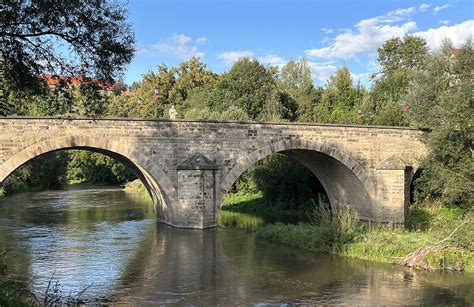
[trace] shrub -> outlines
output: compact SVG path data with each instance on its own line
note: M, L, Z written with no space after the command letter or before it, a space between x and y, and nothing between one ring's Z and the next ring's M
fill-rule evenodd
M405 221L405 227L409 230L413 231L422 230L422 231L426 230L430 227L430 223L432 218L431 215L426 209L416 205L410 208L407 214Z

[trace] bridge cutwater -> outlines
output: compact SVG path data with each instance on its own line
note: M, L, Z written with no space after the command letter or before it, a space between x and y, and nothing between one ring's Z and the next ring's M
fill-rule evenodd
M233 184L244 171L263 158L273 153L280 153L294 158L310 169L323 185L333 208L349 205L356 211L361 219L382 222L403 222L410 196L410 185L419 160L425 155L427 149L420 139L421 131L416 129L393 127L305 124L299 123L272 123L180 120L162 120L111 118L6 117L0 119L0 183L4 181L13 171L31 159L49 152L65 149L85 149L105 154L121 162L135 172L145 185L153 200L158 220L176 227L202 229L216 226L218 212L225 196Z

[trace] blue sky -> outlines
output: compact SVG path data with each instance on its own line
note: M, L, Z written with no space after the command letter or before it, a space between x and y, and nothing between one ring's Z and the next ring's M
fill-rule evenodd
M331 1L275 0L241 0L173 1L131 0L128 5L129 19L135 32L137 52L133 61L126 69L125 80L128 84L141 79L141 75L149 70L154 70L161 62L173 67L191 56L200 56L210 69L218 73L228 70L234 61L243 56L254 57L266 65L282 66L287 61L305 56L311 65L313 81L320 86L339 68L346 63L353 75L353 79L367 85L369 74L377 70L376 51L389 37L413 34L426 38L431 49L436 49L444 37L449 37L457 47L469 36L474 36L474 1L405 1L371 1L365 0L349 1L335 0Z

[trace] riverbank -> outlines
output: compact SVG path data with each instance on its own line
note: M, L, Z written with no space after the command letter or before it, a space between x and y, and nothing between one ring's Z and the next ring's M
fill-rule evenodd
M424 211L429 217L428 225L410 230L400 225L381 225L365 224L352 227L353 235L343 240L333 238L338 235L330 232L335 230L325 225L302 224L296 225L271 224L258 229L256 233L257 238L278 242L312 251L337 254L342 256L385 263L400 264L423 270L436 271L459 271L474 272L474 247L472 241L474 234L474 218L472 212L467 213L457 209L439 208L431 208Z
M142 199L147 201L151 201L151 198L148 192L145 187L139 179L129 182L127 182L124 186L124 188L125 192L132 193Z

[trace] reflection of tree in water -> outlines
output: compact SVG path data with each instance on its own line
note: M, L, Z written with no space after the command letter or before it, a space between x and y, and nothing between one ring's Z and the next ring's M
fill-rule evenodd
M0 252L7 251L6 266L7 264L7 273L11 276L16 280L27 283L28 270L31 264L31 259L30 259L28 251L26 247L20 244L21 241L16 233L0 227ZM5 221L4 219L0 219L1 226L6 226L9 221Z
M363 304L396 304L402 301L416 304L447 303L463 304L474 301L472 292L474 275L428 273L408 271L399 267L301 251L294 248L262 241L256 241L253 235L234 229L216 230L182 230L155 223L153 208L150 204L137 202L120 191L97 193L97 200L93 192L77 193L71 192L61 192L36 193L25 198L19 195L8 199L9 204L0 203L0 246L9 246L15 261L11 266L19 276L31 276L45 270L38 256L57 257L66 271L59 271L57 277L66 272L75 278L75 268L79 267L86 272L79 277L95 282L93 291L116 290L119 298L125 302L177 302L181 304L222 305L298 302L312 304L358 303ZM32 234L32 229L43 231L53 230L57 237L48 236L51 245L45 246L24 237ZM61 193L70 201L66 217L61 221L62 206L55 203ZM47 225L40 218L48 214L47 208L52 216ZM90 242L91 235L104 242Z
M428 304L444 302L460 303L473 301L468 289L473 284L455 274L447 279L449 286L443 290L444 298L432 292L442 288L435 284L444 282L446 275L434 273L411 272L396 266L356 260L330 255L320 255L264 241L256 241L253 235L234 229L200 231L177 229L159 224L149 228L134 256L129 262L124 272L118 298L125 303L138 302L169 303L213 305L219 304L224 305L297 302L305 304L398 304L402 302L420 304Z
M147 226L146 218L151 217L150 223L156 220L152 204L133 197L120 190L107 188L92 188L67 191L52 191L14 195L0 200L0 250L9 249L9 271L28 282L34 291L43 293L50 276L56 271L55 277L62 285L61 291L70 291L74 293L94 281L94 286L83 296L88 298L90 293L110 294L109 287L119 275L125 262L129 258L130 250L134 250L136 238L140 238L143 228Z

